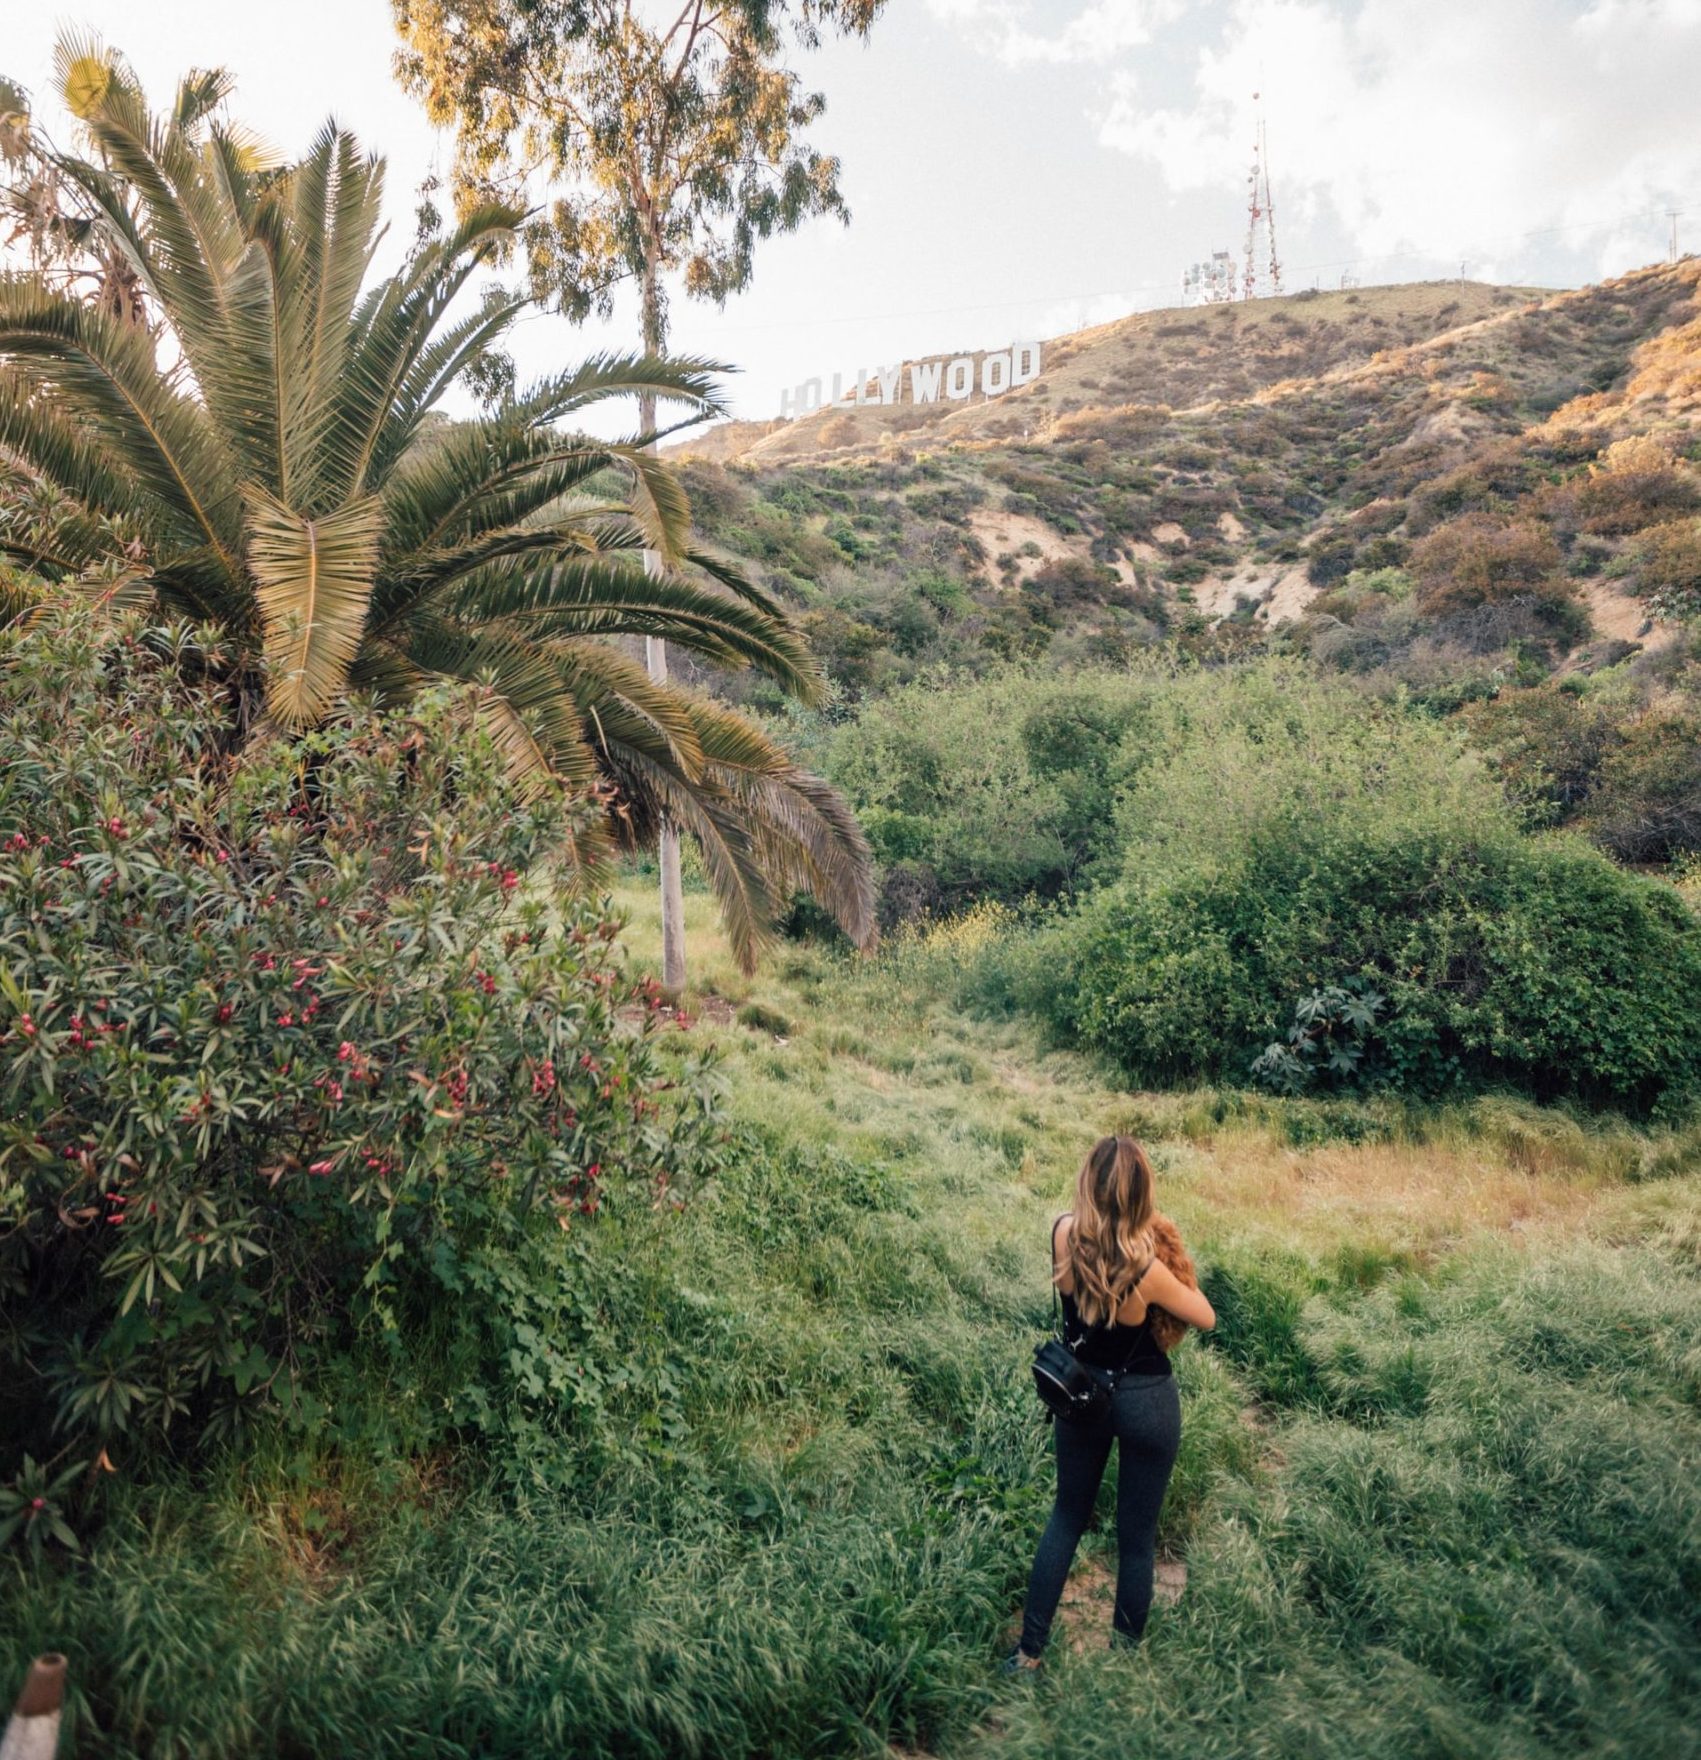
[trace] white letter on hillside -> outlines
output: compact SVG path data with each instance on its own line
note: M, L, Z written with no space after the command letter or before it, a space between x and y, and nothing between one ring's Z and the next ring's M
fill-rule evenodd
M902 372L901 365L889 369L884 368L878 369L878 380L881 404L890 405L896 403Z
M923 364L914 364L911 368L912 400L919 403L931 403L938 400L943 363L931 362Z
M1041 370L1041 345L1037 342L1019 342L1013 345L1011 352L1012 361L1011 386L1021 386L1037 378Z
M800 412L800 391L797 387L782 391L780 415L780 420L787 421L795 419Z
M949 399L957 401L965 399L971 395L974 382L974 365L971 357L959 357L951 362L947 370L945 382L945 393Z
M983 360L981 374L981 390L989 398L1001 394L1010 388L1011 378L1011 354L1000 352L986 355Z
M811 414L820 409L822 396L822 381L818 376L805 382L798 387L798 405L800 414L805 415Z

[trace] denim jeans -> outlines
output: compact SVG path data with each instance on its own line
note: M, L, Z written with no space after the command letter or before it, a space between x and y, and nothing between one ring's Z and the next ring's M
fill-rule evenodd
M1116 1520L1119 1559L1113 1631L1131 1643L1143 1635L1152 1598L1157 1521L1180 1442L1180 1402L1172 1375L1114 1377L1104 1374L1113 1389L1108 1409L1086 1424L1059 1419L1055 1424L1058 1487L1055 1505L1039 1545L1030 1578L1020 1643L1024 1653L1035 1657L1043 1652L1076 1548L1090 1520L1113 1440L1120 1444Z

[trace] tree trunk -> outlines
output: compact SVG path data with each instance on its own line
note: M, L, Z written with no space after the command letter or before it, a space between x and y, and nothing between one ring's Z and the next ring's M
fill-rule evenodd
M657 832L660 875L663 967L662 988L667 998L676 1005L684 999L686 971L680 848L678 830L664 813ZM653 248L647 256L643 281L643 343L648 354L661 355L665 342L664 323L660 300L658 254ZM652 680L664 684L668 677L666 643L661 637L645 636L646 667ZM646 434L655 431L658 401L652 392L639 396L640 426ZM645 568L652 573L660 572L660 556L653 550L645 550Z

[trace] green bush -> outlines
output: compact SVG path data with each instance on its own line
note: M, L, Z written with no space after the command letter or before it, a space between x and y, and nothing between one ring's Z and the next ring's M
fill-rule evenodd
M323 1412L324 1378L363 1326L407 1344L458 1316L464 1378L444 1392L442 1422L486 1423L510 1398L572 1403L595 1390L564 1349L528 1333L529 1279L560 1283L562 1230L635 1187L645 1203L691 1151L659 1130L646 996L610 969L605 945L618 927L589 902L519 899L524 872L576 824L560 804L517 799L471 702L432 698L404 718L354 714L346 730L260 745L234 764L215 743L226 712L222 657L194 634L72 612L0 634L0 1358L7 1390L4 1455L46 1422L95 1443L142 1429L221 1433L263 1402L307 1423Z
M1031 891L1050 896L1077 886L1092 862L1113 846L1115 795L1130 764L1139 763L1143 743L1138 736L1152 684L1137 676L1090 672L1047 678L1012 671L978 682L919 681L871 704L835 734L824 757L825 772L852 798L878 858L887 868L926 869L942 903L955 906L984 894L1015 901Z
M1009 991L1071 1038L1109 1052L1139 1081L1245 1080L1259 1054L1288 1033L1297 1003L1322 987L1367 979L1387 1002L1361 1040L1353 1082L1422 1096L1493 1083L1640 1111L1678 1103L1701 1085L1701 926L1669 887L1624 872L1579 841L1533 841L1453 733L1396 709L1379 710L1282 667L1190 680L1166 695L1161 752L1128 789L1119 818L1126 853L1124 878L1049 930L1007 967Z
M1590 799L1582 821L1599 843L1622 860L1634 862L1668 861L1701 848L1701 716L1650 712L1631 723L1603 759L1597 787Z

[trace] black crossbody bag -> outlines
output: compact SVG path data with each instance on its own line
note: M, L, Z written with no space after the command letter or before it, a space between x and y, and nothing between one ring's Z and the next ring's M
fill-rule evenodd
M1089 1422L1101 1415L1110 1404L1111 1390L1100 1377L1080 1361L1064 1340L1060 1300L1055 1279L1055 1222L1051 1246L1052 1286L1055 1332L1034 1349L1032 1371L1038 1396L1052 1417L1072 1422ZM1140 1276L1150 1269L1150 1259Z

